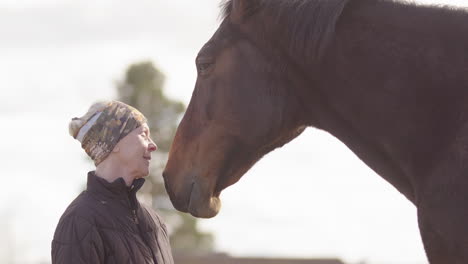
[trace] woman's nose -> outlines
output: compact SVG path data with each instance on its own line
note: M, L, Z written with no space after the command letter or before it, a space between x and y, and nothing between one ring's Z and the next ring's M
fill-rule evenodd
M148 150L151 152L156 151L158 148L156 144L153 140L150 139L150 142L148 146Z

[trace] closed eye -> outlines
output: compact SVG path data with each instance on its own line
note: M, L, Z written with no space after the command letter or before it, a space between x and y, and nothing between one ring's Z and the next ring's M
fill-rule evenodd
M210 58L197 58L196 62L197 70L199 74L206 74L210 70L214 63L214 60Z
M201 71L207 70L212 64L213 63L201 63L199 64L198 65L198 70Z
M140 134L140 135L146 139L149 139L149 135L147 131L145 131Z

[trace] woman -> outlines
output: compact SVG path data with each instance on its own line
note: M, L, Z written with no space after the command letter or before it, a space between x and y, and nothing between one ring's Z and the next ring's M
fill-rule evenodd
M158 149L150 137L150 132L144 116L135 108L118 101L96 103L92 105L86 115L80 118L73 118L69 125L70 134L81 143L82 147L95 163L97 169L88 173L87 188L71 203L62 216L56 229L52 243L52 263L104 263L173 264L173 260L167 231L159 216L151 209L138 202L136 194L146 180L142 179L149 174L149 166L152 152Z

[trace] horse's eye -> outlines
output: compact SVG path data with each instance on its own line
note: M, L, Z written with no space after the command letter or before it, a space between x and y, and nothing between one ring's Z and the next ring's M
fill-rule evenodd
M213 60L209 60L199 59L201 60L197 60L197 69L200 74L205 74L210 69L213 64Z
M213 63L202 63L198 64L198 67L199 71L204 71L208 69L212 64Z

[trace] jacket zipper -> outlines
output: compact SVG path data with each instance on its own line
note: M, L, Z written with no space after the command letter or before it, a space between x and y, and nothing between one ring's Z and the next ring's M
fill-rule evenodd
M133 204L129 195L129 203L132 213L132 215L134 223L138 225L139 223L136 211L136 205L133 201ZM132 184L130 188L130 192L131 191L134 189L134 185Z
M137 216L136 211L134 208L132 211L133 219L136 225L137 224L138 226L139 222Z

